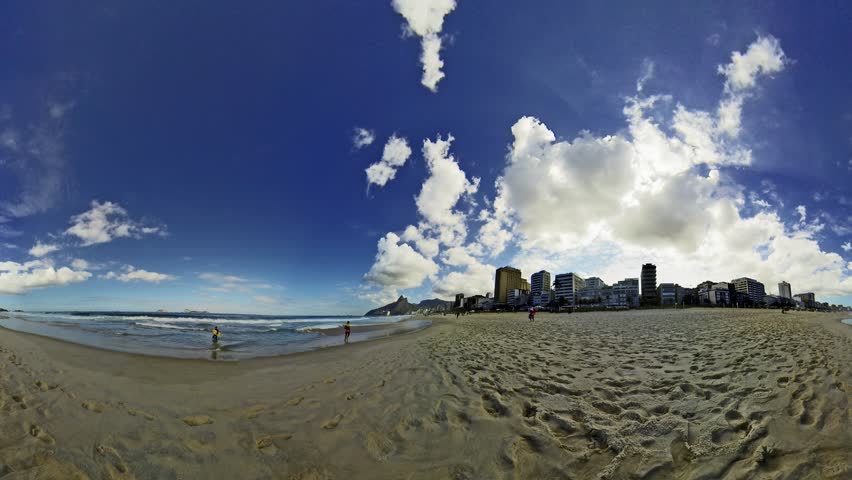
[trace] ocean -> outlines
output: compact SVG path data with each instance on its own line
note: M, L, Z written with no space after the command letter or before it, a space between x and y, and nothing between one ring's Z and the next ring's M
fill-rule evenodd
M409 316L373 317L329 316L286 316L196 313L136 312L68 312L14 313L10 312L0 315L0 326L14 330L41 335L93 347L138 354L179 358L200 358L216 360L236 360L305 351L340 344L344 340L338 335L324 335L321 331L337 328L349 321L353 325L351 341L355 342L402 331L424 328L432 322L425 320L408 320ZM212 342L210 330L217 325L222 333L218 345ZM387 329L372 327L367 331L359 332L359 328L368 325L388 325Z

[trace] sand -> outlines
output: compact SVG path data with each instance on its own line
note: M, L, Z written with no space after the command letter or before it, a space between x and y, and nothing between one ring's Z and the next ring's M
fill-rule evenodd
M737 478L773 479L790 478L839 479L852 476L852 434L850 430L850 382L852 378L852 327L839 324L840 315L752 310L695 309L549 315L540 313L531 324L524 313L433 318L434 325L426 330L307 353L235 363L154 358L104 351L0 329L0 475L3 479L104 478L342 479Z

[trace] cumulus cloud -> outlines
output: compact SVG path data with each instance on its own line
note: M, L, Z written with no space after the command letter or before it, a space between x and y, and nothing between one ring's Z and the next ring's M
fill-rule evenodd
M440 57L440 51L442 47L442 38L440 34L443 27L444 17L456 8L456 0L393 0L392 5L395 11L405 18L407 24L405 28L406 35L416 35L421 38L422 53L420 59L423 69L421 83L432 92L437 92L437 85L445 75L442 70L444 64Z
M434 278L438 271L438 265L432 260L420 254L409 245L405 243L400 243L400 237L391 232L378 241L378 251L373 265L364 277L370 283L384 287L390 286L400 289L413 288L421 285L426 278Z
M371 145L375 140L375 134L372 130L364 129L366 128L355 127L354 132L352 139L353 145L355 149L359 149Z
M388 140L384 147L383 154L381 160L371 165L366 170L368 185L373 184L380 186L384 186L395 177L396 170L405 164L412 152L405 137L398 137L394 134Z
M772 36L761 36L750 45L745 54L736 51L732 53L730 64L718 65L718 73L725 76L724 94L717 111L719 117L718 124L719 131L733 138L738 136L741 126L741 115L744 99L755 86L758 77L780 72L789 61L780 46L780 42Z
M54 244L45 244L38 241L36 243L28 252L31 256L38 257L42 257L56 251L60 250L62 248L58 245Z
M137 269L131 265L127 265L123 268L123 272L118 273L111 271L101 276L101 278L118 280L125 283L139 281L153 283L158 283L162 281L171 280L175 278L174 276L155 272L147 271L143 269Z
M841 248L846 252L852 250L852 243L851 243L847 241L841 245Z
M803 205L798 205L796 208L796 212L798 213L800 217L799 219L799 223L803 223L806 221L807 215L807 210L805 206Z
M21 264L8 261L0 262L0 294L24 294L35 289L67 285L82 282L91 277L91 272L73 270L67 267L54 268L51 264L42 260L35 260Z
M127 211L119 205L108 201L101 203L94 199L91 204L90 210L71 217L71 226L64 233L76 237L83 242L80 246L89 246L109 242L117 238L128 237L139 238L144 235L155 234L166 235L165 228L157 226L146 226L129 218Z
M74 269L79 270L85 270L89 268L90 264L86 260L77 258L73 260L71 264Z

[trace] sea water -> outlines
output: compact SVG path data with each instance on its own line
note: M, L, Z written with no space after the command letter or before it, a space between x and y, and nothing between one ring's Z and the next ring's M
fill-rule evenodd
M385 324L395 327L395 331L428 327L429 321L406 321L402 330L396 323L407 320L409 316L375 317L326 316L284 316L196 313L134 312L46 312L42 313L8 313L0 318L0 326L19 331L41 335L89 346L131 353L182 358L209 358L219 360L235 360L310 350L343 342L341 338L329 338L320 332L324 329L338 328L348 320L353 326L353 340L363 340L369 337L382 336L382 329L373 330L371 334L356 335L359 326ZM211 330L215 325L222 331L219 341L213 344Z
M852 319L846 319L842 320L842 323L849 325L852 325Z

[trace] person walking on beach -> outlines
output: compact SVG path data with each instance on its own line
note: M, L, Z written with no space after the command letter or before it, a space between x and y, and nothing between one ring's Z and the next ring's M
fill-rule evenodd
M351 332L351 325L349 321L348 320L344 326L344 332L345 334L344 343L347 344L349 343L349 339Z
M529 310L529 317L530 322L534 321L534 319L536 312L535 307L530 307Z
M214 326L214 327L211 332L212 332L212 342L214 343L218 343L218 340L220 333L218 326Z

